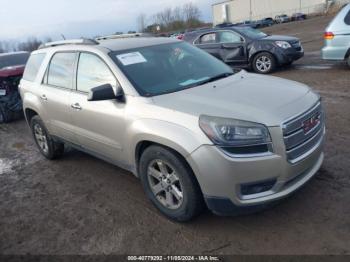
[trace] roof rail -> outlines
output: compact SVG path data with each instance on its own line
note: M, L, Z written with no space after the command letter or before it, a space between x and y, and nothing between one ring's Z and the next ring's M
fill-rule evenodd
M96 41L92 39L87 39L84 38L80 39L75 39L58 41L50 42L40 45L38 49L40 49L52 47L64 45L96 45L100 44Z
M133 38L140 37L148 37L152 36L151 34L147 33L133 33L131 34L122 34L110 35L98 37L95 40L97 41L113 39Z

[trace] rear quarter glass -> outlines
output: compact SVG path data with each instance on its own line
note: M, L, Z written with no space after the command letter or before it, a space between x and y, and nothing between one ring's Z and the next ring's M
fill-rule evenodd
M44 53L39 53L37 54L32 54L29 59L25 68L24 74L23 75L23 79L29 81L33 82L34 81L41 66L46 54Z
M350 9L344 19L345 24L350 25Z

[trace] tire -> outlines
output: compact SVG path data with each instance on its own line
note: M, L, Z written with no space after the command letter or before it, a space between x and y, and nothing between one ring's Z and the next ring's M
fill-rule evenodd
M54 140L50 135L48 131L43 122L39 116L35 116L30 120L30 125L32 132L33 137L39 149L43 156L44 156L48 159L51 160L59 158L63 155L64 151L64 144L59 142L54 141Z
M274 71L276 67L276 61L274 57L271 53L266 52L262 52L255 55L255 56L253 60L252 67L255 72L261 74L268 74Z
M7 119L5 117L5 115L2 110L0 106L0 124L8 122L6 121Z
M350 69L350 55L347 59L347 64Z
M146 148L141 157L139 167L139 173L143 187L147 196L160 212L170 219L180 222L188 221L200 214L204 206L204 203L201 191L192 171L186 162L175 152L170 149L155 145Z

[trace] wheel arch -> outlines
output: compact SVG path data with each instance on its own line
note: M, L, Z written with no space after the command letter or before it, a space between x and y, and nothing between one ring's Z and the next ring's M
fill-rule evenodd
M24 113L25 113L25 117L28 124L29 126L31 121L31 120L34 116L39 115L37 111L31 108L25 108Z
M135 147L134 154L134 159L135 167L137 174L136 172L137 177L139 173L139 165L140 159L143 153L148 147L153 146L159 146L167 149L173 152L181 158L190 168L194 175L194 173L193 169L186 159L186 157L190 154L184 148L177 144L172 141L163 140L155 139L148 138L143 140L138 141Z
M137 175L139 178L139 165L142 154L146 149L152 146L158 146L166 149L175 154L188 169L193 177L203 197L203 192L201 186L194 170L196 170L191 166L191 162L187 161L185 154L184 156L182 151L182 153L171 147L160 143L148 140L142 140L144 141L139 141L137 145L136 144L135 155L135 159Z
M350 48L349 48L345 55L344 59L346 60L347 59L350 57Z
M258 50L255 52L251 54L250 53L249 59L249 63L252 64L254 59L255 59L256 56L262 53L268 53L274 57L276 63L278 63L278 60L277 55L270 50L265 50L266 49L262 50Z

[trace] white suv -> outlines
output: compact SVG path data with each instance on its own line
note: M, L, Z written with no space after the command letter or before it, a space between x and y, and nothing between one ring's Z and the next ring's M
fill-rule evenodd
M283 79L246 73L245 71L235 72L225 64L203 51L184 42L168 38L130 38L124 39L80 40L50 43L33 52L26 67L20 90L24 105L25 116L32 130L34 138L42 154L50 160L63 155L65 144L87 152L130 171L140 178L147 195L156 207L169 218L181 221L189 220L199 213L205 205L214 212L220 214L236 214L244 210L254 210L287 196L302 186L315 175L323 162L324 118L320 97L304 85Z

